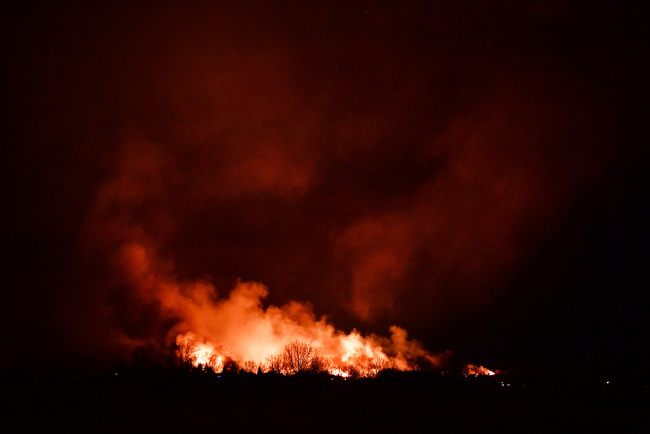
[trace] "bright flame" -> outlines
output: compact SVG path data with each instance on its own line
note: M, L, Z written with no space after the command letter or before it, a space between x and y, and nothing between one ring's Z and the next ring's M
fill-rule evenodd
M373 377L386 368L405 371L424 366L437 368L451 353L431 354L418 341L408 339L407 331L397 326L390 327L390 337L383 337L372 334L364 336L354 329L349 333L338 330L323 317L317 319L308 304L292 301L280 307L274 306L263 307L262 300L268 295L268 289L259 282L239 282L226 297L219 298L215 287L207 281L180 281L174 277L169 266L160 266L150 250L139 244L130 244L122 247L119 262L126 277L139 291L140 297L159 306L163 315L181 319L169 332L168 339L176 343L178 355L182 363L209 368L218 372L235 365L250 372L273 371L289 374L305 369L324 371L343 377ZM287 367L285 358L288 344L307 344L308 353L298 366ZM468 372L493 375L493 371L469 365Z
M496 372L482 366L475 365L471 364L468 364L465 369L464 371L464 375L467 376L475 376L484 375L491 376L496 375Z
M344 377L342 378L346 378L350 376L349 372L341 370L342 369L337 368L333 368L328 371L329 375Z

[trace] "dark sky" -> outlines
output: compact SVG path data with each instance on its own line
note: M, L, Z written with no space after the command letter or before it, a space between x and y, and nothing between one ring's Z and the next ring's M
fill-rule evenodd
M269 288L268 304L280 305L293 300L311 303L316 316L326 315L339 329L383 334L396 323L432 350L450 349L463 358L496 368L581 370L595 375L642 371L649 365L649 208L646 191L648 154L648 5L643 2L394 2L293 2L262 2L126 2L94 7L78 2L23 4L3 13L4 53L2 198L2 318L3 362L63 359L84 353L119 358L126 350L117 335L144 342L158 340L176 319L146 300L124 261L127 246L142 245L153 268L181 282L205 279L224 297L238 280L261 282Z

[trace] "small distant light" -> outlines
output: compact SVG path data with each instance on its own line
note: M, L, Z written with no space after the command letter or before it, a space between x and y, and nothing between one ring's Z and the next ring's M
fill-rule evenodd
M116 371L115 376L118 376L118 373Z
M610 384L610 381L606 381L606 384Z

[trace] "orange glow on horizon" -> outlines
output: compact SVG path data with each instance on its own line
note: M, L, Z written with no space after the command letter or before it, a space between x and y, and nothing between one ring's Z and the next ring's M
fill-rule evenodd
M126 278L134 284L143 300L159 305L165 314L181 319L169 330L167 340L176 343L178 357L182 363L197 367L201 366L218 373L234 367L251 372L276 372L288 375L301 371L324 372L343 377L374 377L384 370L410 371L423 368L440 369L452 355L449 351L436 354L427 351L420 342L408 338L407 330L394 325L389 328L390 336L364 335L353 329L349 334L337 329L324 317L316 318L309 304L293 301L281 306L263 306L263 300L268 294L267 286L256 282L238 282L226 297L218 297L216 288L207 280L183 281L176 278L169 266L161 266L152 250L141 244L132 243L122 247L117 263L123 268ZM469 375L494 375L494 371L468 364L466 371Z

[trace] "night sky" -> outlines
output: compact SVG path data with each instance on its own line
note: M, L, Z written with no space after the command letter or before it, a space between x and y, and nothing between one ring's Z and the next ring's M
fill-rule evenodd
M641 374L649 367L650 209L647 193L649 152L648 115L648 4L644 2L548 2L273 2L125 2L93 7L81 2L18 3L2 14L3 63L2 232L1 366L76 364L78 360L127 361L134 342L161 342L177 319L146 298L132 264L142 246L148 268L180 282L209 281L222 299L240 280L260 282L268 287L267 306L302 301L341 330L383 334L396 323L432 351L452 350L461 359L495 368L524 371L579 372L594 376Z

